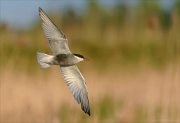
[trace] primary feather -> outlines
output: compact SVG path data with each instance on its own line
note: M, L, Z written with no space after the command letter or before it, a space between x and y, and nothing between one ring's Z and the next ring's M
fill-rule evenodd
M61 71L67 84L73 95L75 99L78 103L81 103L81 107L84 112L89 114L90 116L90 110L88 97L88 93L86 88L85 79L84 79L76 65L72 65L74 66L63 67L59 67L61 68Z
M39 14L42 20L42 26L45 34L49 42L49 45L54 55L61 54L66 54L71 53L68 46L66 37L65 36L62 31L60 31L50 19L40 7L39 9Z

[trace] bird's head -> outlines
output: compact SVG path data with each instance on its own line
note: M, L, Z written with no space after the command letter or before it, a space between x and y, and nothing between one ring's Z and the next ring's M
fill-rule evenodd
M82 55L78 54L74 54L76 58L80 61L88 61L90 60L86 58Z

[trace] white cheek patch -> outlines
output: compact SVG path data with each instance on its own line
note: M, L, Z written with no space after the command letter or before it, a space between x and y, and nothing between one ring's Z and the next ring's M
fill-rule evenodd
M82 61L84 59L76 56L75 57L78 61Z

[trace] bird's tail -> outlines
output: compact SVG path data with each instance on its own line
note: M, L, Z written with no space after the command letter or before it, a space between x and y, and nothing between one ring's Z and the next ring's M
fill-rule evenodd
M54 56L50 55L48 55L44 53L37 52L37 60L39 64L42 68L47 68L51 66L52 65L53 65Z

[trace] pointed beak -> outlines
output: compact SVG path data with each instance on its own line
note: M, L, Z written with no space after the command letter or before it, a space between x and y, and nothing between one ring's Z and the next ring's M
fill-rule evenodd
M84 58L84 61L91 61L87 58Z

